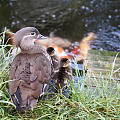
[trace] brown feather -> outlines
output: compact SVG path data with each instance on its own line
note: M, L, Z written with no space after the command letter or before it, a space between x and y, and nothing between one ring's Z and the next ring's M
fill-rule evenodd
M25 54L20 53L20 54L16 56L16 57L11 65L10 74L10 78L11 80L16 79L16 81L14 81L10 82L10 88L9 90L11 95L13 95L16 91L19 85L22 101L22 102L21 106L25 106L29 99L30 104L29 102L30 106L34 106L35 105L30 105L36 103L40 95L42 92L42 84L45 83L49 83L51 76L51 64L50 60L46 58L43 54L39 53L35 54L29 54L25 53ZM32 101L33 101L35 102L32 103ZM36 99L36 102L35 101Z

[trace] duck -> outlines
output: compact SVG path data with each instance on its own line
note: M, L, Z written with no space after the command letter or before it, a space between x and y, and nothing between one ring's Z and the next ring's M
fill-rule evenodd
M37 104L39 97L40 96L41 96L45 89L45 85L46 87L50 81L52 72L51 68L52 64L51 58L44 47L39 45L38 42L45 39L45 37L39 33L39 31L34 27L26 27L17 31L14 35L14 44L15 46L20 48L21 52L16 55L12 62L10 67L9 84L9 92L11 96L11 98L16 107L16 110L19 111L23 110L25 111L29 109L33 110L35 105Z

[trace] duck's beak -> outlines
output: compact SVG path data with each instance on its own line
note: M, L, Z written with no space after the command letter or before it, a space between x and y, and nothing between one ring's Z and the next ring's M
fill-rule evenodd
M42 44L42 46L45 41L45 44L47 39L48 41L48 37L46 37L40 34L38 34L37 38L34 42L38 44Z
M49 38L40 34L38 34L37 39L42 40Z

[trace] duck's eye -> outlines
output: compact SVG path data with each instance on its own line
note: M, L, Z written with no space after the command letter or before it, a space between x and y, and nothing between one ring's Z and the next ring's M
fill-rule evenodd
M31 32L31 35L35 36L33 35L37 34L35 32Z

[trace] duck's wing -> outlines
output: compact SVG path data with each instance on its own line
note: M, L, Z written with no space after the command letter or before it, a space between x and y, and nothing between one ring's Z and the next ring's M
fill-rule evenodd
M20 58L18 54L13 61L10 67L10 71L9 80L9 91L12 96L15 92L16 92L20 82L19 80L15 78L16 71L19 66L20 62Z
M31 64L30 69L31 72L30 81L33 81L35 77L36 79L37 77L37 80L41 83L49 84L48 83L50 82L52 70L51 69L51 60L49 59L45 56L40 54L35 54L37 55L33 56L33 60L32 58L30 64Z
M11 65L10 70L9 81L10 79L9 84L9 92L11 95L12 100L15 105L16 105L16 108L19 112L21 110L20 105L22 100L21 99L20 91L19 88L20 80L16 79L15 76L16 71L20 63L20 59L19 55L17 56L16 57L13 61Z

